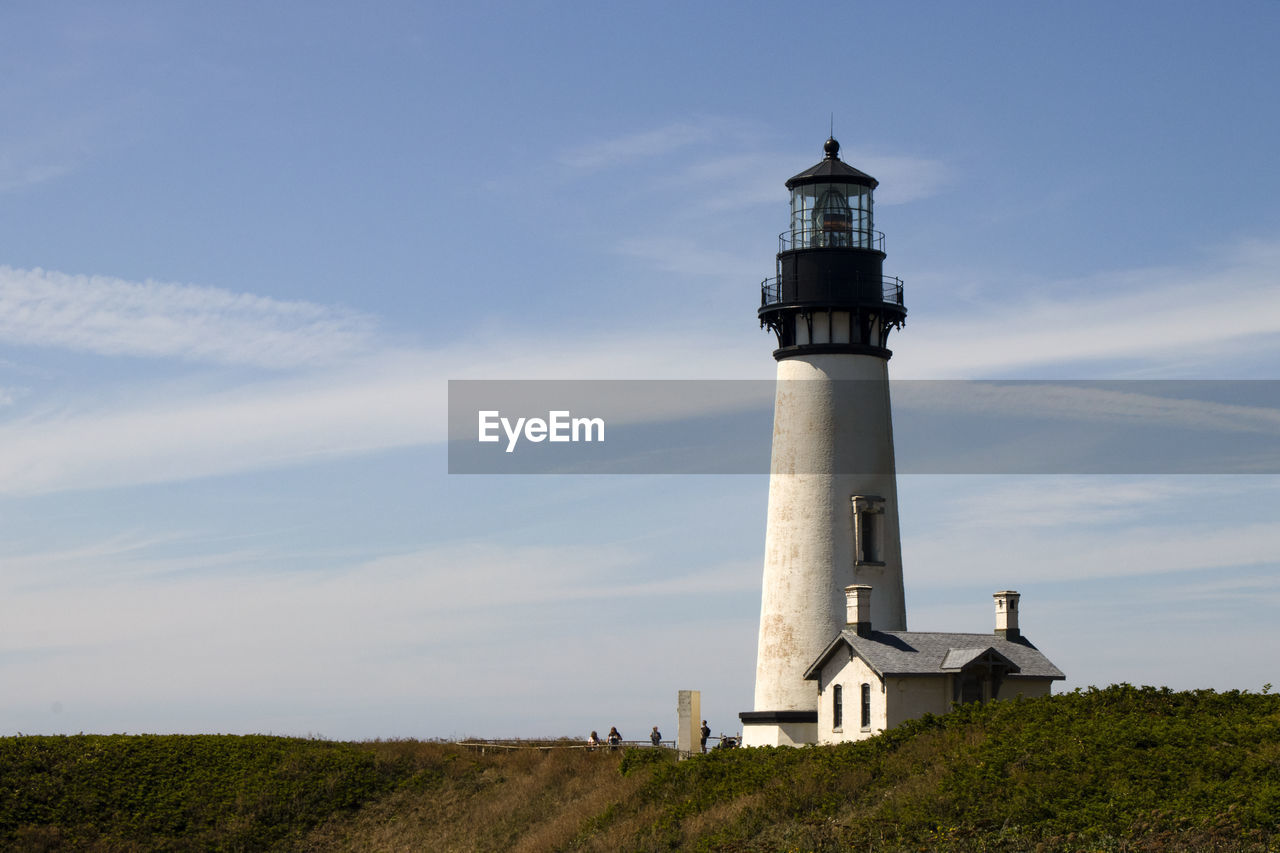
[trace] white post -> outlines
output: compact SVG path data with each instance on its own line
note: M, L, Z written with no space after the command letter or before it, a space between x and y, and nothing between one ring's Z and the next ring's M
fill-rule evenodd
M682 759L701 752L700 741L701 714L700 707L700 690L679 690L678 695L678 731L676 745L678 756Z

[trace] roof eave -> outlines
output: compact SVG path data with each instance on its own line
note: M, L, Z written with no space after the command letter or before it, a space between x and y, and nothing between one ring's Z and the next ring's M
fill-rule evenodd
M803 680L818 680L823 669L837 648L842 644L848 647L853 656L858 657L878 677L883 680L888 675L875 666L866 656L859 653L855 644L842 631L820 654L813 664L804 673Z
M828 158L787 180L786 187L790 190L798 186L820 183L847 183L863 185L875 190L879 182L873 177L835 158Z
M803 676L803 680L817 680L820 676L821 671L830 657L838 647L842 644L848 645L848 641L844 638L843 634L838 634L823 650L815 661L806 670Z

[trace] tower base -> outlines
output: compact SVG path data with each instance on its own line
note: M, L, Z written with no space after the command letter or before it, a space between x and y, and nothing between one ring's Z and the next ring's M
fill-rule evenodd
M818 711L781 710L777 711L749 711L738 714L742 725L742 747L771 746L800 746L817 743L818 737Z

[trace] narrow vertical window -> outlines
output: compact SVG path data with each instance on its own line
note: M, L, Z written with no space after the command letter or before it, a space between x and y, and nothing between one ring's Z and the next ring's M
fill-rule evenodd
M861 728L868 729L871 725L871 690L869 682L861 684Z
M833 686L832 694L833 698L833 729L838 729L842 728L842 718L843 714L842 701L842 685L837 684Z
M877 560L880 553L876 520L875 514L865 510L861 515L861 524L863 531L860 559L864 562L872 562Z
M854 523L854 556L855 564L884 565L884 532L885 502L883 497L855 495L851 499Z

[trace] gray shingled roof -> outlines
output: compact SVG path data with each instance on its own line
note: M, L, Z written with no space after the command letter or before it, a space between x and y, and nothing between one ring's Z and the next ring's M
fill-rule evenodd
M1064 679L1065 675L1025 638L1011 640L992 634L873 631L862 637L854 629L845 629L834 639L805 673L805 679L814 680L831 655L843 647L848 647L881 676L940 674L958 672L964 665L990 649L1008 660L1018 669L1013 676Z

